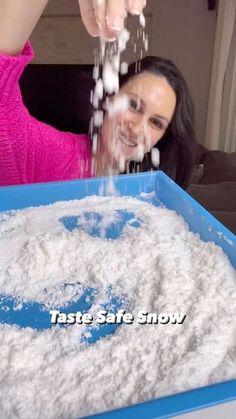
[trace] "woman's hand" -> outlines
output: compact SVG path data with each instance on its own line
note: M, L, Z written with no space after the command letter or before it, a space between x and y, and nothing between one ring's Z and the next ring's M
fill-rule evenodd
M128 13L139 15L142 11L146 4L146 0L78 0L80 8L82 20L89 34L93 36L100 36L109 41L114 40L118 32L123 28L124 24L124 20Z

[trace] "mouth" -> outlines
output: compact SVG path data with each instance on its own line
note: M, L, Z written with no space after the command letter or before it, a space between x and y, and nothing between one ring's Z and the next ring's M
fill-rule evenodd
M125 137L120 135L119 138L119 139L124 145L128 147L133 148L137 147L137 144L131 141Z

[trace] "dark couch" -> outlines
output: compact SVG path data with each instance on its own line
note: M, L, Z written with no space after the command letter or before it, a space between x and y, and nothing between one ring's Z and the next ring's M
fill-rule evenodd
M236 235L236 152L228 153L218 150L214 151L210 151L199 145L199 152L197 164L194 172L190 186L187 190L190 195L194 198L210 212L220 221Z
M93 69L93 65L29 65L23 75L21 81L21 88L24 100L31 114L37 118L62 130L80 133L87 133L89 128L89 122L92 110L90 100L90 92L93 88L93 80L92 75ZM210 151L199 145L199 151L195 169L190 186L187 191L193 197L235 234L236 234L236 153L227 154L221 151Z

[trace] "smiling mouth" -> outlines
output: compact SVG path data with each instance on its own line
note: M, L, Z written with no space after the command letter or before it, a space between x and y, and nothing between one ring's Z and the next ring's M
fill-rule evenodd
M126 146L132 148L138 147L136 146L138 145L130 141L126 138L122 136L119 136L120 141Z

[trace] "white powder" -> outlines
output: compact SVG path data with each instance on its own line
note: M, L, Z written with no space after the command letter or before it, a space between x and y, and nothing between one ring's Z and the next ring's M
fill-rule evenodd
M93 77L96 81L98 79L99 75L99 68L96 64L93 69Z
M146 21L144 16L142 12L139 16L139 18L140 24L142 28L145 28Z
M156 167L158 167L160 164L160 153L158 148L153 147L151 151L151 156L152 164Z
M97 127L101 126L103 123L103 112L99 110L98 110L94 112L94 126Z
M101 129L103 121L104 103L104 95L115 95L119 90L119 73L126 74L128 70L128 63L124 62L121 63L121 54L126 48L127 44L130 39L130 33L125 27L117 34L117 39L113 42L108 43L104 39L100 39L100 48L95 54L95 64L93 76L96 82L93 94L91 100L94 110L93 117L90 124L90 132L92 140L96 142L92 146L94 156L98 149L98 143L101 133ZM136 34L136 43L133 36L131 39L135 53L140 48L140 56L142 59L143 53L143 47L147 52L148 46L148 36L145 31L145 18L142 13L139 17L140 28ZM125 157L120 152L117 147L117 133L115 129L110 140L113 148L113 154L114 160L118 160L119 171L124 171L126 167ZM127 102L118 98L119 106L117 106L112 102L107 101L105 106L111 120L117 112L124 112L128 109ZM136 151L136 155L133 159L139 162L143 160L145 148L142 139ZM112 163L108 161L107 173L115 173L117 169L112 168ZM99 77L100 67L102 75ZM141 41L138 44L138 38ZM96 164L94 168L96 173Z
M109 94L118 92L119 88L119 78L120 58L121 54L125 49L130 36L128 31L124 28L120 32L117 37L117 41L114 43L109 45L104 41L101 40L101 49L100 53L101 55L100 59L103 66L103 75L102 79L103 79L104 90Z
M144 46L146 53L148 50L148 37L147 35L144 39Z
M112 62L107 61L104 63L103 70L103 81L104 89L108 94L117 93L119 89L119 79L117 70L114 67Z
M92 150L93 154L96 154L98 145L98 135L96 134L93 135Z
M124 62L121 63L120 73L123 74L121 75L127 74L128 70L128 63L124 61Z
M98 147L98 139L97 130L101 129L103 121L103 106L104 108L103 100L104 93L110 95L119 92L119 71L121 66L124 72L125 70L125 66L120 64L120 59L121 53L125 50L129 37L129 33L124 27L119 33L115 42L109 43L102 39L100 39L100 48L95 55L95 64L93 72L93 77L96 81L94 91L91 97L91 103L93 103L94 112L90 124L91 139L96 142L92 146L93 154L96 154ZM99 78L99 66L102 67L102 73L101 78ZM123 160L120 164L120 168L124 169ZM126 102L123 101L125 108L119 110L125 110L127 107ZM114 104L110 112L110 117L114 110ZM112 167L108 167L108 172L112 171ZM108 112L109 110L109 105L108 106Z
M143 139L143 135L142 135L140 140L139 141L137 146L136 151L135 161L140 161L140 162L142 161L144 157L145 149Z
M107 104L108 114L110 118L114 117L117 113L124 112L129 109L129 99L127 95L123 94L122 95L115 97L111 102L107 102Z
M126 49L126 45L130 37L130 32L125 28L124 27L120 33L119 32L118 39L118 53L120 54Z
M136 36L138 41L139 37L139 35L142 39L144 49L147 53L148 49L148 35L145 30L146 25L146 21L145 17L143 13L142 12L139 16L139 21L141 28L140 27L140 31ZM143 50L141 46L140 48L140 59L144 58L143 57ZM136 48L135 49L136 51Z
M95 87L94 94L94 99L93 104L94 108L98 108L99 100L101 100L103 97L103 83L101 79L98 79Z
M236 378L236 274L221 248L212 243L205 243L195 234L189 232L184 220L174 212L133 198L109 197L89 197L79 201L61 202L50 206L26 209L0 218L0 292L17 297L19 303L30 300L38 301L49 307L53 303L60 307L78 299L83 287L94 287L97 291L90 313L96 313L108 298L107 290L110 285L114 294L123 296L129 311L135 315L140 310L151 312L184 313L188 316L182 325L140 325L136 323L120 326L115 333L87 346L81 343L82 336L89 336L90 332L86 325L77 325L66 327L53 326L50 330L38 331L0 324L1 359L0 364L1 389L0 400L1 418L74 418L143 401L209 384ZM113 221L119 223L119 209L132 215L119 238L110 240L103 238L106 230ZM101 213L101 237L93 237L87 232L96 225L96 219L86 220L85 214L88 210ZM65 216L78 217L81 227L70 231L58 220Z

